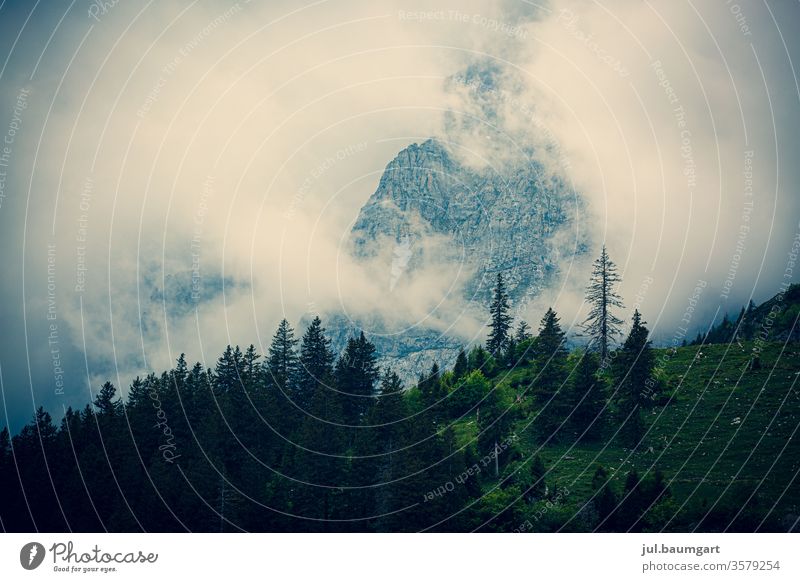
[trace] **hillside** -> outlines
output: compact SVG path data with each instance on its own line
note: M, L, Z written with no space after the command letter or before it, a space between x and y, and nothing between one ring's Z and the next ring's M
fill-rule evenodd
M636 312L628 337L613 350L605 367L595 354L578 349L568 353L556 314L548 309L536 336L520 333L492 358L481 346L459 354L452 369L443 372L436 365L409 390L392 370L378 371L376 347L361 333L336 357L320 318L315 318L298 342L285 319L278 327L266 355L229 346L212 369L188 365L182 355L173 369L134 380L123 401L110 381L96 391L94 401L79 412L68 408L59 426L42 407L17 436L0 430L0 518L6 531L500 531L797 531L800 501L796 479L800 466L797 430L800 419L800 343L751 342L683 347L671 350L649 348L646 328Z
M733 318L728 315L724 314L721 322L712 327L706 335L700 334L692 344L713 343L727 343L736 340L751 340L759 337L763 340L778 341L800 341L800 326L794 325L800 313L800 284L791 284L784 293L779 293L763 303L757 306L751 301L747 308L742 307L737 316Z
M520 405L520 416L511 429L518 437L519 457L526 459L509 465L498 480L485 484L484 494L515 481L519 474L528 473L531 458L539 454L546 468L545 481L551 489L567 490L542 518L532 524L532 530L581 529L574 521L565 525L560 521L573 517L593 494L592 478L598 465L605 467L614 486L622 492L627 474L634 469L643 478L660 469L673 495L667 511L675 529L682 531L696 527L700 530L726 529L752 531L759 528L784 529L793 526L800 512L800 493L795 479L800 468L800 447L796 436L800 415L800 393L797 382L800 372L800 344L766 343L761 354L761 369L747 370L753 347L752 341L741 345L715 345L656 350L667 395L645 417L647 433L640 446L632 451L611 439L592 444L575 443L574 439L562 443L542 445L534 430L537 407L526 403ZM461 446L474 441L477 432L473 417L457 422L456 429ZM514 393L513 386L532 373L528 367L507 373L498 383L499 389ZM535 508L527 514L538 514Z

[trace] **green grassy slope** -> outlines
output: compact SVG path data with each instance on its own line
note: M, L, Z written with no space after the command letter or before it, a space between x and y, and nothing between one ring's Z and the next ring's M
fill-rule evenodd
M531 455L539 454L548 470L546 483L569 492L557 501L563 514L577 511L593 493L591 481L598 464L605 468L618 489L622 490L627 473L634 468L642 478L660 469L669 483L676 511L698 515L724 507L729 512L741 508L777 523L792 521L800 511L800 486L795 478L800 468L800 449L797 430L800 422L800 344L768 343L761 345L761 369L747 370L754 343L746 342L741 344L696 346L656 350L658 372L665 384L665 395L654 409L646 413L647 433L639 447L632 451L618 444L613 437L614 423L610 422L607 436L595 444L576 443L574 438L567 438L556 444L544 444L535 434L537 410L530 399L523 399L513 432L518 436L519 462L507 464L501 479L484 482L485 492L502 489L502 477L510 477L512 471L527 471ZM473 415L456 423L455 433L460 444L467 444L477 433ZM499 389L514 392L512 386L530 371L524 369L512 371L498 382Z

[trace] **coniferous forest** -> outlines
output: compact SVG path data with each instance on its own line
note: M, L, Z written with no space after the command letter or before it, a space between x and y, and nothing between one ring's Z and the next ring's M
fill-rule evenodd
M498 273L488 315L487 342L461 351L452 369L433 368L409 387L390 369L380 369L375 347L363 333L351 338L341 353L334 353L320 317L296 332L286 319L280 322L264 354L253 347L228 346L211 369L179 357L171 370L136 378L122 396L110 381L96 388L93 401L80 410L49 412L40 408L19 434L0 433L0 522L4 531L406 532L427 531L551 532L563 531L790 531L797 528L799 452L795 439L799 407L795 382L800 370L796 334L797 286L780 298L782 310L765 328L754 305L694 341L654 349L647 325L637 310L626 323L619 317L624 300L614 293L619 276L604 249L596 264L586 296L592 307L581 343L571 342L552 308L534 325L512 319L502 274Z

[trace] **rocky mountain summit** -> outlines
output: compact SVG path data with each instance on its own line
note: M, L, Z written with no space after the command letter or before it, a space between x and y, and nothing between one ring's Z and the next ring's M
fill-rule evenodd
M497 272L503 273L514 308L520 310L543 289L554 282L561 267L573 257L586 251L586 240L577 227L583 223L580 199L559 177L549 174L533 155L516 161L474 167L441 141L432 139L405 147L387 166L376 190L362 208L351 232L351 251L360 261L384 264L387 308L391 309L394 294L404 293L403 280L424 277L427 270L454 272L445 296L435 298L436 309L429 319L438 323L432 326L421 320L387 324L385 314L376 313L359 319L337 315L327 317L327 327L338 349L353 332L364 330L377 347L385 363L392 366L408 380L429 369L434 360L445 366L451 365L459 349L472 339L461 336L440 319L447 312L483 321Z

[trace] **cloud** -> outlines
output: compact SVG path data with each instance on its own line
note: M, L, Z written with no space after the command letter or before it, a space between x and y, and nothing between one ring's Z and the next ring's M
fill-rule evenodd
M594 241L605 241L624 273L623 295L634 297L648 276L654 278L640 304L646 318L668 337L698 278L709 281L703 313L772 295L785 267L782 256L796 228L796 135L797 94L793 71L767 6L743 6L750 35L727 6L710 2L679 6L624 2L443 2L430 11L404 2L271 2L265 7L242 1L181 5L119 3L94 17L78 6L66 15L36 13L10 50L31 8L13 1L0 10L3 48L10 56L0 92L4 135L21 89L31 89L6 178L0 220L11 276L1 284L7 304L0 316L13 337L27 337L27 346L8 341L0 358L11 408L85 402L88 383L117 374L122 385L144 368L162 369L182 351L210 366L226 343L254 343L263 349L281 316L297 322L311 308L344 306L351 311L406 311L415 322L433 313L437 329L457 322L459 333L474 338L481 326L456 303L433 309L448 291L459 266L440 264L399 283L403 299L387 307L384 294L392 268L391 252L365 268L344 254L346 237L360 207L375 189L384 166L406 145L440 134L493 164L533 151L588 200ZM558 284L529 309L528 318L537 322L546 304L555 304L567 322L579 321L586 264L568 263ZM48 343L46 245L55 244L58 334L72 394L56 396ZM496 70L497 91L486 108L454 80L478 63ZM753 209L729 298L719 298L734 261L743 220L746 152L752 153ZM194 281L205 287L195 312L180 311L180 293L163 293L166 288L191 289ZM791 22L797 8L775 7L777 23ZM481 132L494 123L492 145ZM792 56L797 43L783 30ZM684 129L674 109L685 111Z

